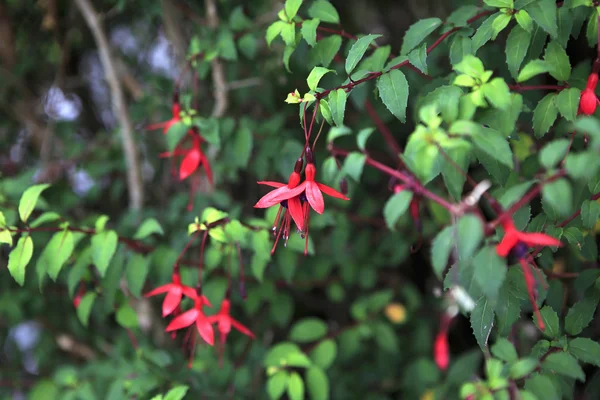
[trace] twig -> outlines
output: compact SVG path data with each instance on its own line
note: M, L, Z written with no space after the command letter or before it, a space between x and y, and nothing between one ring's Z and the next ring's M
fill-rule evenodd
M228 107L228 89L222 62L217 56L211 61L212 67L212 74L214 89L215 102L212 113L212 116L218 118L224 115ZM215 0L207 0L205 1L207 17L209 27L215 30L218 28L219 22Z
M107 82L110 88L112 105L120 125L121 139L124 150L126 161L130 208L134 210L138 210L142 208L143 200L143 186L137 152L133 135L133 131L132 124L127 109L123 92L116 69L115 64L110 54L109 44L98 17L97 13L89 0L76 0L77 5L91 31L99 50L100 59L104 69Z

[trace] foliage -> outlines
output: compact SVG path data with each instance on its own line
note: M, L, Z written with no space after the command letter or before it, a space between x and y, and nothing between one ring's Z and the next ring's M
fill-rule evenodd
M386 2L305 0L266 1L147 2L103 1L86 11L87 0L72 4L7 1L0 9L6 45L0 49L1 130L7 133L0 185L0 243L6 267L1 269L0 320L1 339L0 394L26 393L29 399L142 398L172 400L187 398L344 399L524 399L599 398L600 354L595 315L600 299L597 232L600 228L600 121L595 117L600 56L598 3L586 0L514 0L454 1L449 16L431 6L402 31L401 41L386 33L349 34L351 17L364 6L384 16ZM164 29L174 49L173 61L162 76L143 55L152 45L148 33ZM66 79L86 74L76 67L99 48L105 80L88 73L90 92L70 90ZM119 26L126 30L134 50L119 42ZM98 39L97 26L112 34L110 43ZM45 98L44 117L36 112L37 96ZM69 106L78 110L75 118L60 117ZM41 19L43 28L54 35L32 34ZM119 67L111 74L105 57ZM126 150L133 140L135 158Z

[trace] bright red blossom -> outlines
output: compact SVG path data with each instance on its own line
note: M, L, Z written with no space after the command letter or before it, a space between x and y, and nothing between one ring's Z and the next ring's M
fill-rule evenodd
M591 73L588 78L587 84L585 89L581 94L578 113L586 115L593 115L596 109L597 105L599 101L595 93L595 91L598 81L598 74L594 73Z
M236 320L231 317L230 313L230 309L231 305L229 299L224 299L221 305L219 312L216 314L208 317L209 322L212 324L217 324L217 330L219 331L221 344L225 344L227 337L231 330L232 326L239 331L244 334L254 339L255 335L246 327Z
M192 139L192 147L186 149L178 147L172 152L165 152L160 154L160 157L170 157L181 156L183 157L179 171L179 179L184 180L197 170L199 166L202 166L211 185L213 184L212 170L208 159L201 149L201 144L204 140L201 136L195 129L191 129L188 133Z
M169 332L181 329L186 328L195 323L196 327L201 338L210 345L214 345L214 332L210 321L203 311L203 307L206 305L211 306L205 296L197 295L194 299L194 308L191 309L174 318L164 331Z
M164 317L172 313L180 304L183 295L195 299L198 297L194 288L182 284L180 276L178 273L174 273L172 277L172 282L156 288L153 290L145 294L145 297L149 297L164 293L167 293L162 306L162 315ZM211 306L206 297L202 296L202 301Z
M179 97L176 92L173 97L172 110L172 118L166 121L146 126L146 129L149 130L163 129L163 134L167 134L168 130L175 124L181 121L180 112L181 114L181 106L179 102Z
M524 244L531 247L536 245L543 246L561 246L561 242L557 239L548 235L540 233L527 233L517 230L515 226L512 218L506 218L501 224L505 232L503 239L496 247L497 254L503 257L507 257L510 252L520 243Z
M447 332L439 332L436 336L434 344L434 356L436 365L442 370L446 370L449 365L449 347L448 343Z

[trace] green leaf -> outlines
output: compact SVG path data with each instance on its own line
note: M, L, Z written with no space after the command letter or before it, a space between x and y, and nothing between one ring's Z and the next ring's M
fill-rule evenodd
M439 27L443 22L438 18L427 18L419 21L410 26L408 30L406 31L401 49L401 55L407 55L411 51L422 43L426 38L429 35Z
M116 320L118 324L125 328L130 328L130 329L138 327L138 321L136 313L130 305L124 304L118 310L116 314Z
M172 125L168 130L166 134L167 147L169 152L173 152L177 146L185 136L190 128L183 122L179 121Z
M517 82L520 83L528 80L537 75L545 73L549 71L549 67L547 63L543 60L536 60L531 61L525 65L518 75Z
M485 72L483 62L478 58L472 55L467 55L469 56L465 56L461 62L453 66L454 71L461 73L477 79L481 79Z
M92 259L101 276L104 277L104 276L112 258L116 251L118 243L118 235L113 230L109 230L94 234L91 240L92 248Z
M479 251L472 261L475 268L474 278L484 294L494 304L498 296L499 291L505 280L507 267L506 260L497 255L496 251L494 246L486 246Z
M408 59L411 64L423 73L426 74L428 73L427 62L427 47L425 43L423 45L411 51L408 55Z
M513 363L518 359L518 355L516 350L513 344L508 340L501 337L497 339L494 345L491 346L491 354L500 359L509 363Z
M493 107L501 109L507 109L511 104L511 94L508 86L502 78L496 78L491 81L483 85L482 88L483 93L487 100L491 103Z
M25 270L27 265L30 261L33 253L33 242L30 236L22 236L18 241L16 247L9 253L8 269L13 278L20 286L24 286L25 276Z
M49 222L53 222L61 219L61 215L55 212L44 212L31 223L30 222L30 227L35 228Z
M589 324L592 320L600 299L600 290L595 285L585 291L583 299L574 304L569 310L565 319L565 331L571 335L579 335Z
M561 400L562 397L558 388L554 385L552 380L548 377L543 375L535 374L528 379L527 378L525 385L525 389L526 389L534 394L538 400L540 399L549 400Z
M361 151L365 151L366 147L366 143L368 139L374 131L375 129L371 127L367 128L365 128L360 130L357 135L357 146Z
M135 297L140 297L150 266L150 258L141 254L133 254L129 260L126 269L125 275L127 282L127 287Z
M545 326L545 329L542 331L543 335L551 339L556 339L560 336L559 319L557 313L549 306L544 306L540 311L541 316ZM539 326L536 318L534 318L535 325L541 330Z
M289 400L304 400L304 383L300 375L296 372L291 372L288 381L287 393L288 393Z
M285 12L288 18L288 21L292 21L293 19L296 15L299 9L302 4L302 0L286 0L285 5Z
M526 10L534 21L546 31L552 38L556 38L558 34L557 13L557 8L555 0L540 0L527 6Z
M283 394L287 388L288 384L289 377L289 373L284 370L280 370L268 379L266 387L267 387L267 392L271 400L276 400L280 398Z
M512 16L504 13L502 13L493 21L492 26L492 35L491 40L495 40L500 32L506 28L510 22L512 18Z
M558 139L560 140L555 140L549 143L543 147L540 153L540 161L543 166L547 169L551 169L564 159L570 146L568 139Z
M390 230L395 230L396 223L401 216L405 213L408 208L413 197L413 193L411 191L403 190L391 196L386 203L383 210L383 213L386 224Z
M372 42L377 38L383 36L378 34L369 34L357 40L352 46L345 62L345 69L347 74L351 74L351 73L361 60Z
M317 29L321 21L317 18L313 19L307 19L302 22L301 33L306 42L312 47L315 47L317 43Z
M293 325L290 331L290 339L300 343L312 342L317 340L325 336L327 332L327 326L322 320L315 318L304 318Z
M555 104L555 100L556 94L550 93L541 100L536 107L533 114L533 125L535 136L539 138L544 136L549 130L554 123L558 116L558 109Z
M484 236L483 226L481 220L472 214L467 214L460 218L457 223L458 241L459 239L458 248L458 256L460 260L469 260L473 255L479 246Z
M320 40L319 40L313 50L316 55L317 59L324 67L328 67L331 63L333 59L340 49L342 42L342 37L337 35L333 35Z
M329 1L323 0L316 0L311 6L308 11L309 16L312 18L317 18L324 22L336 24L340 23L339 15L337 11L333 5Z
M87 292L82 298L76 310L77 315L79 319L83 326L87 327L89 319L90 313L97 295L93 292Z
M574 14L575 13L563 6L558 9L558 34L556 39L564 49L566 47L572 32L575 18Z
M583 338L579 337L569 341L568 348L568 352L581 361L586 363L590 363L597 366L600 366L600 344L588 338Z
M472 136L473 143L478 148L494 159L510 168L514 167L512 151L506 139L498 132L489 128L482 128L480 132Z
M41 257L44 257L48 274L55 282L59 273L65 263L70 257L74 249L74 242L73 233L68 230L65 230L60 232L55 233L45 248Z
M567 180L562 178L544 185L542 189L543 200L553 207L559 215L566 217L570 214L572 207L572 191L571 186Z
M491 38L494 32L493 25L494 20L503 14L499 12L492 15L485 20L480 26L472 37L472 45L473 53L476 53L478 49L487 43Z
M533 33L533 21L528 13L524 10L520 10L515 14L514 15L516 20L519 26L529 33Z
M329 381L327 377L321 368L312 366L314 367L309 368L306 374L306 384L308 392L310 396L311 400L325 400L329 399Z
M579 103L581 92L581 90L577 88L568 88L563 90L556 96L555 101L556 105L559 111L564 118L569 121L573 121L576 119Z
M343 123L346 105L347 99L347 94L344 89L338 89L331 92L328 97L328 100L332 115L333 120L335 124L339 127L343 126Z
M366 159L366 155L358 152L352 152L345 158L344 165L342 171L346 174L352 177L353 180L359 182L362 175L363 170Z
M550 75L559 81L566 81L569 79L571 72L571 67L569 57L563 47L557 41L552 41L547 45L544 57L548 68Z
M163 399L164 400L182 400L188 391L189 390L189 386L185 385L178 385L173 388L166 393Z
M22 195L19 203L18 210L21 221L26 222L33 211L42 192L50 186L49 184L39 184L30 187L26 189Z
M507 8L512 9L514 6L514 1L512 0L484 0L484 3L490 6L494 7L503 8Z
M377 84L379 95L381 99L389 111L401 121L406 123L406 110L408 102L409 86L405 76L400 70L392 70L388 73L383 75L378 79Z
M510 366L510 370L509 373L511 378L516 380L521 379L527 376L533 372L537 368L539 364L538 360L534 358L526 358L519 360Z
M450 160L444 157L441 169L442 176L449 193L457 200L461 199L464 186L466 179L464 172L468 170L470 161L470 156L472 147L469 142L461 140L453 140L451 146L452 147L441 146Z
M511 31L507 39L505 51L508 68L513 78L517 78L519 70L529 48L531 40L531 32L524 29L517 24Z
M288 23L284 23L281 30L281 36L283 40L286 45L286 47L289 47L294 48L296 44L296 33L295 24L294 22L290 22Z
M467 55L471 55L474 53L471 39L469 37L462 35L456 35L454 38L450 47L449 55L451 64L455 65L461 62L463 58Z
M333 70L322 67L314 67L310 73L307 79L307 83L310 90L314 91L317 89L319 82L323 76L329 72L336 72Z
M492 329L494 321L494 311L486 298L482 295L477 302L475 307L471 313L470 320L472 329L474 333L477 342L483 351L487 348L488 339Z
M584 227L590 229L594 227L600 218L600 204L596 201L587 200L583 202L581 209L581 217Z
M432 265L437 276L441 281L443 278L443 273L446 268L448 262L448 258L454 245L454 236L455 230L450 225L441 231L434 239L432 243L431 252Z
M310 356L314 364L324 369L329 368L334 361L336 357L337 353L337 345L335 341L331 339L327 339L322 341L311 351Z
M140 240L145 238L155 233L163 236L164 232L159 222L154 218L148 218L143 222L134 235L134 239Z
M543 369L552 371L554 373L562 375L582 381L585 381L585 374L581 368L581 367L575 358L566 352L559 352L550 354L546 357L542 364Z
M596 47L598 39L598 13L597 8L589 18L588 23L586 29L586 36L588 43L590 47Z
M281 34L281 32L286 23L282 21L276 21L267 28L265 38L267 43L269 47L274 39Z

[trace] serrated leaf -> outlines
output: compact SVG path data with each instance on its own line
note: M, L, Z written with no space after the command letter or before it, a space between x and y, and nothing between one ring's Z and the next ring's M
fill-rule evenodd
M8 265L8 269L11 275L20 286L23 286L25 279L25 271L27 265L31 259L33 252L33 242L30 236L22 236L18 241L16 246L12 250L9 255Z
M496 18L503 14L497 13L488 17L480 26L472 37L472 47L473 53L476 53L478 49L487 43L491 38L494 32L493 27L493 23Z
M21 221L26 222L33 211L42 192L50 186L49 184L39 184L30 187L25 190L22 195L19 203L18 210Z
M594 227L600 218L600 204L596 201L587 200L583 202L581 209L581 217L584 227L590 229Z
M513 344L508 340L504 338L500 337L496 341L491 347L491 353L496 357L506 362L511 363L518 359L518 355L516 350Z
M502 78L496 78L491 81L485 84L481 88L486 99L491 103L493 107L498 108L504 110L508 108L511 104L511 96L510 91L508 86Z
M506 139L498 132L489 128L482 128L481 131L471 137L475 146L494 159L510 168L514 166L512 151Z
M549 67L544 60L532 60L524 66L518 75L517 80L520 83L530 79L535 76L541 74L545 73L549 71Z
M328 97L328 101L334 123L339 127L343 126L344 117L347 99L347 94L344 89L338 89L331 92Z
M406 122L406 110L408 102L409 88L405 75L400 70L391 70L390 72L383 75L378 79L377 84L379 95L381 99L389 111L401 121Z
M574 121L576 118L581 94L581 90L577 88L568 88L562 90L555 99L555 103L559 111L564 118L569 121Z
M302 0L286 0L284 9L289 21L292 21L293 19L296 15L299 9L302 4Z
M586 290L584 294L584 298L573 305L569 310L565 319L565 331L572 335L578 335L587 327L592 320L600 299L600 290L594 285Z
M327 68L321 67L314 67L311 71L307 79L307 83L310 90L314 91L317 89L319 82L324 75L330 72L334 72L335 74L335 71Z
M540 161L543 166L547 169L551 169L561 161L563 160L567 153L570 146L569 139L558 139L560 140L555 140L549 143L543 147L540 153Z
M539 365L539 361L534 358L525 358L515 362L510 368L509 374L512 379L521 379L532 373Z
M308 11L309 16L312 18L317 18L324 22L332 23L336 24L340 22L339 15L337 11L333 5L329 1L323 0L316 0L311 6Z
M562 178L550 183L545 184L542 189L543 200L553 207L553 208L560 216L566 217L570 214L572 207L572 191L571 186L566 179Z
M469 37L462 35L456 35L454 38L450 47L449 55L451 64L455 65L461 62L465 55L471 55L474 53L471 40Z
M486 246L479 251L472 261L475 269L474 278L486 297L495 304L499 291L505 280L507 267L505 260L499 256L498 256L494 246Z
M568 348L569 353L581 361L595 365L600 367L600 344L588 338L583 338L579 337L573 339L569 341Z
M546 31L552 38L556 38L558 34L557 13L557 6L555 0L540 0L527 6L526 10L534 21Z
M557 313L549 306L544 306L540 311L541 316L545 326L545 329L542 331L543 335L551 339L556 339L560 336L559 319ZM536 318L534 318L534 322L538 329L540 328L538 322Z
M585 381L585 374L581 368L581 367L575 358L566 352L558 352L550 354L546 357L542 364L542 368L553 371L555 373L582 381Z
M571 67L569 57L563 47L557 41L552 41L547 45L544 57L548 68L550 75L559 81L566 81L569 79L571 72Z
M91 239L92 249L92 259L101 276L104 277L104 276L112 258L116 251L118 243L118 235L113 230L109 230L94 234Z
M401 55L407 55L411 51L422 43L426 38L429 35L439 27L443 22L438 18L426 18L428 19L423 19L411 25L407 31L406 31L401 49Z
M533 125L535 136L539 138L544 136L549 130L554 123L558 116L558 109L555 104L555 100L556 94L550 93L541 100L536 107L533 114Z
M351 74L351 73L361 60L372 42L377 38L383 36L378 34L370 34L365 36L358 39L353 45L350 50L345 62L345 69L347 74Z
M401 191L398 193L396 193L390 197L384 206L383 213L386 224L390 230L395 230L395 225L399 218L405 213L408 208L413 197L413 193L410 191Z
M492 329L494 321L494 312L486 297L481 297L477 302L475 307L471 313L470 320L472 329L477 342L483 351L487 348L488 339Z
M519 70L529 48L531 41L531 33L517 24L511 31L507 39L506 46L506 61L509 70L513 78L517 78Z
M321 21L317 18L312 19L307 19L302 22L301 33L306 42L312 47L315 47L317 43L317 29Z

